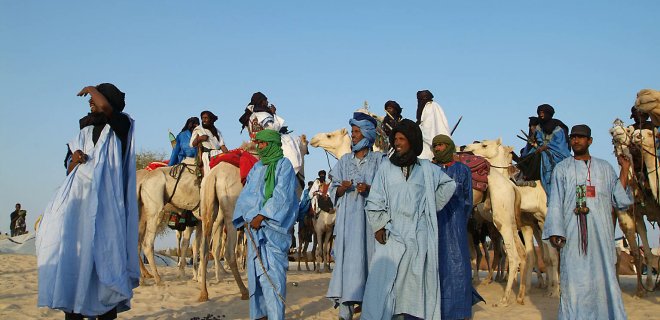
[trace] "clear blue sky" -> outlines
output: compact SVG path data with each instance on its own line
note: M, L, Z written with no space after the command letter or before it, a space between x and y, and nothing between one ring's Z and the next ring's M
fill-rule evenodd
M344 127L353 110L367 100L375 113L382 114L383 102L392 99L403 105L405 117L415 118L416 90L431 89L453 125L461 115L464 119L454 137L457 144L502 137L505 143L519 147L523 144L515 136L542 102L555 106L556 116L570 126L585 122L593 128L594 142L591 154L614 162L608 129L616 117L627 119L637 91L644 88L660 89L660 1L500 1L428 2L380 1L369 4L361 1L314 3L310 1L191 1L0 1L0 148L3 152L0 168L0 206L8 215L18 201L28 210L30 224L37 218L64 178L65 143L77 133L77 120L88 111L87 99L75 96L82 87L110 81L126 93L126 110L136 121L136 142L139 150L168 152L167 130L179 131L186 119L207 108L220 116L218 124L230 149L238 146L248 136L240 134L238 119L254 91L263 91L296 133L311 135ZM327 166L323 151L312 148L305 167L308 179ZM0 230L8 232L9 216L0 220ZM652 244L658 245L658 231L652 235Z

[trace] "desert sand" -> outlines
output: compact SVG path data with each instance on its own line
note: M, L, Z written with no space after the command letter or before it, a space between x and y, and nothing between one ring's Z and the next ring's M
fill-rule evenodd
M210 301L202 303L196 301L199 293L198 284L192 281L191 268L186 269L186 279L178 279L175 267L158 267L164 279L164 286L156 286L151 280L136 289L130 311L119 314L119 319L203 319L211 314L217 319L248 319L248 301L242 301L234 283L229 275L222 274L223 278L219 283L212 276L209 288ZM63 319L63 313L45 308L37 308L37 282L36 259L34 255L8 254L0 254L0 270L4 270L0 276L0 319ZM291 262L287 282L287 298L286 319L337 319L337 310L333 308L332 303L324 297L330 277L330 273L318 273L311 271L297 271L297 264ZM499 283L479 284L477 289L487 302L474 306L474 319L556 319L559 299L544 296L544 290L532 286L523 305L513 304L507 307L493 307L503 293L503 284ZM635 276L621 276L624 303L629 319L660 319L660 293L651 291L645 298L634 298L635 286ZM211 275L213 270L209 268Z

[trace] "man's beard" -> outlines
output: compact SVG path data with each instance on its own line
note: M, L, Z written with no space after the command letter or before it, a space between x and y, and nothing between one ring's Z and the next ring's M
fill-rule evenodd
M405 153L395 152L394 153L390 158L390 162L395 165L401 167L409 166L415 163L417 159L417 156L411 151L413 150L410 150Z

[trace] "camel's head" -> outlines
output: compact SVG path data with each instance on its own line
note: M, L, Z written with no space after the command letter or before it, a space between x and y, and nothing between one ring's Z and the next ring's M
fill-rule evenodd
M324 133L320 133L315 135L309 143L314 147L319 148L319 147L329 152L338 158L344 154L338 154L344 152L350 152L350 139L346 128L342 128L332 132Z
M256 145L252 140L247 141L243 142L239 148L251 154L255 155L257 154Z
M632 127L625 127L620 119L615 119L613 127L609 130L611 137L612 135L612 140L613 144L618 145L629 145L632 131Z
M631 137L632 135L632 143L646 147L651 147L651 149L654 145L654 139L655 139L653 131L648 129L637 129L632 132Z
M501 142L501 137L496 140L484 140L480 142L476 142L468 145L464 148L463 152L471 152L476 155L483 157L487 159L493 159L499 155L501 150L502 145Z

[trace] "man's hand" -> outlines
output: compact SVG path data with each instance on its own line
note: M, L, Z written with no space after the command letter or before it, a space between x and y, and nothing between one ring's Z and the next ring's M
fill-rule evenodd
M258 230L261 228L261 224L262 222L265 218L263 215L259 214L253 218L250 223L250 227L253 229Z
M540 153L548 149L548 146L547 145L543 145L543 146L538 147L536 151L536 153Z
M95 90L97 89L93 86L86 86L76 95L79 96L83 97L89 94L91 94L91 89Z
M197 137L198 141L200 142L207 141L209 139L208 135L201 135Z
M621 154L620 153L617 157L617 161L619 165L623 168L629 169L630 167L631 162L630 161L625 155Z
M351 181L343 180L340 185L337 189L337 197L339 197L343 196L348 189L353 185L353 182Z
M360 183L358 183L356 189L358 193L365 193L369 191L370 189L370 185L367 184L362 182Z
M554 236L550 236L549 240L552 246L553 246L558 249L559 249L563 248L566 242L566 238L561 236L553 235Z
M375 232L375 238L379 243L384 245L386 242L386 230L383 228L381 228L381 229Z
M76 150L72 155L72 162L77 164L81 164L85 163L88 159L88 156L85 154L80 150Z

